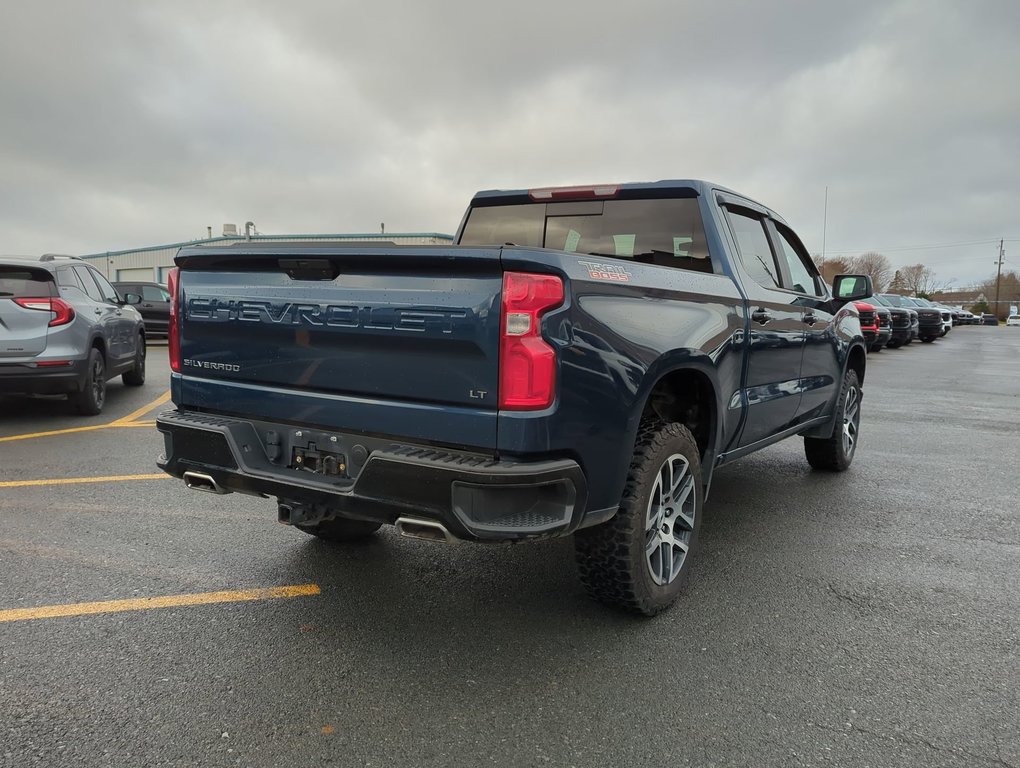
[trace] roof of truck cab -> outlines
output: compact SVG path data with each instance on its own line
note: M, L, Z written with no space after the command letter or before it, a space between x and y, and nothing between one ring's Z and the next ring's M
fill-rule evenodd
M773 209L748 196L719 184L700 179L670 179L648 182L609 182L598 184L570 185L524 189L501 189L483 190L476 193L472 199L472 203L483 201L490 203L500 199L521 201L525 199L532 200L531 193L537 190L549 190L578 188L582 189L596 187L616 188L617 193L649 193L653 196L669 197L678 192L689 192L696 196L706 195L715 192L743 200L767 211L772 217L786 223ZM598 199L612 199L612 195L598 196Z

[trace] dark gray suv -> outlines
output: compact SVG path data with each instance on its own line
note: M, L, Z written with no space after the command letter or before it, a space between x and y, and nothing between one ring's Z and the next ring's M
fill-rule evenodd
M100 413L105 401L107 380L121 374L126 385L139 387L144 383L146 346L142 316L134 307L142 297L129 293L122 298L104 276L81 259L47 254L41 257L0 257L0 393L65 394L81 414L92 415Z

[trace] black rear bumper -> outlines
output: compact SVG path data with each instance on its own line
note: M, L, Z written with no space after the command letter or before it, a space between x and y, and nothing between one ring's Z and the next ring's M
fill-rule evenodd
M179 479L192 472L212 480L214 492L237 492L277 498L291 510L298 506L304 511L290 523L341 517L393 524L400 517L439 522L458 539L505 540L565 535L582 526L587 502L587 481L578 463L567 459L520 462L502 461L480 454L399 443L385 439L170 410L157 416L157 427L164 437L164 454L156 461L160 468ZM333 470L338 466L344 471L334 475L294 468L297 454L318 455L323 445L329 448ZM590 522L605 520L604 514Z
M81 391L87 371L87 360L74 360L70 365L40 368L25 364L0 363L0 393L11 394L70 394Z

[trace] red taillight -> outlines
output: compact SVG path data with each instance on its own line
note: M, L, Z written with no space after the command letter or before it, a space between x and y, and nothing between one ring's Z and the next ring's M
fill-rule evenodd
M168 330L168 347L170 367L173 372L181 372L180 332L179 325L179 291L178 287L179 277L179 269L175 267L168 272L167 286L170 297L170 304Z
M61 326L69 323L75 318L75 311L70 305L60 298L42 297L32 297L28 298L15 298L13 302L27 309L53 312L55 314L48 323L49 327Z
M616 197L619 191L619 185L594 185L590 186L559 187L553 188L540 188L529 190L529 196L534 200L575 199L592 199Z
M559 277L542 274L507 272L503 276L499 373L499 408L513 410L535 410L549 407L555 398L556 378L556 351L541 337L540 316L546 311L562 304L564 299L564 285Z

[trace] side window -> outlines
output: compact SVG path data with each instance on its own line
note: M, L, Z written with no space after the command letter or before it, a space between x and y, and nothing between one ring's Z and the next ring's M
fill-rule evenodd
M75 266L73 268L82 285L85 292L89 297L96 301L103 302L103 297L96 283L91 276L91 272L87 266Z
M112 303L120 303L120 298L115 288L99 273L94 270L90 270L92 276L95 280L105 301Z
M814 296L820 296L818 281L808 266L809 261L802 247L798 247L799 243L795 235L777 222L778 243L781 255L788 265L791 281L790 288L795 291Z
M81 282L73 268L65 268L57 271L56 275L58 285L62 287L75 288L84 292L84 288Z
M141 290L142 297L145 301L160 302L165 302L169 300L168 293L157 286L147 285L142 285ZM137 287L132 287L131 292L137 293Z
M767 288L780 288L778 276L779 272L765 231L762 219L733 209L727 209L726 214L736 241L741 261L746 272L759 284Z

